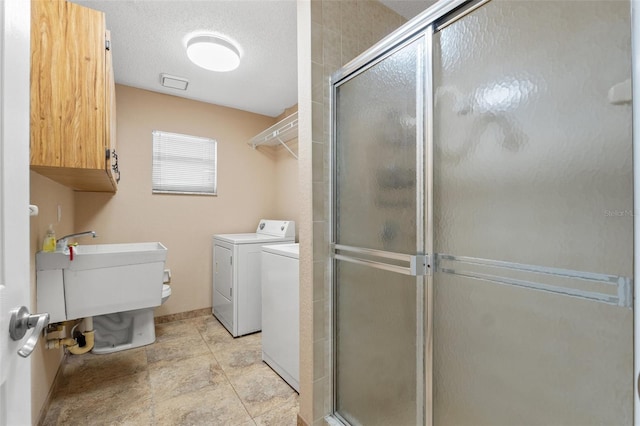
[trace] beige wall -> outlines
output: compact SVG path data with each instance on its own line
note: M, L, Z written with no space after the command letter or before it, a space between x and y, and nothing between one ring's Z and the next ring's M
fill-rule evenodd
M277 146L275 153L276 168L275 173L275 186L276 190L275 197L275 214L274 218L284 217L299 223L299 202L300 204L299 191L298 161L285 147ZM287 147L297 155L298 153L298 137L287 142ZM293 107L286 109L284 113L277 117L277 120L281 120L297 111L297 104ZM296 227L296 240L299 241L299 231Z
M328 230L329 158L330 76L335 71L404 23L405 19L375 0L298 0L298 42L299 94L300 192L305 203L300 207L301 347L301 383L300 416L307 424L321 425L325 414L331 410L330 338L329 321L330 309L328 273Z
M70 189L36 173L30 172L30 203L39 206L39 215L30 218L30 248L31 270L31 291L32 297L31 312L39 312L36 305L35 257L35 253L42 249L43 240L49 224L53 224L56 235L59 237L74 231L74 192ZM45 348L44 340L40 339L36 348L30 357L32 368L31 382L32 388L32 418L35 422L39 419L41 411L49 393L64 353L61 349L50 350ZM61 209L61 220L58 222L58 204Z
M299 292L300 304L299 309L300 355L299 382L300 386L299 407L299 420L308 425L312 424L313 394L313 310L312 305L313 301L311 277L312 273L312 246L313 242L312 225L312 204L311 129L312 125L311 94L311 2L307 0L297 0L297 51L298 73L298 118L299 122L298 133L299 189L299 268L300 285Z
M118 151L122 180L115 195L95 193L76 193L76 231L93 229L101 236L95 243L115 243L149 241L159 241L168 247L167 267L172 270L172 296L165 304L155 310L156 316L211 307L211 238L214 234L225 233L252 232L260 218L270 218L276 215L275 189L276 163L273 158L247 144L248 139L276 122L274 118L228 108L118 85L116 86ZM218 143L218 196L170 195L151 193L152 130L159 130L215 138Z
M275 209L273 218L278 219L282 217L299 223L299 196L298 161L284 148L278 148L276 155L275 177L274 181L276 190L275 197ZM295 154L298 150L297 141L292 141L287 144ZM296 228L296 239L298 240L299 231Z

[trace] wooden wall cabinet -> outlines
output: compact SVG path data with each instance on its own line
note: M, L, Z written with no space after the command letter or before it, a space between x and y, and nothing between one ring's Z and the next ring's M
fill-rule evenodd
M30 160L31 169L60 183L79 191L116 192L118 177L115 150L115 88L112 69L109 34L106 29L104 13L62 0L33 0L32 4L31 21L31 110Z

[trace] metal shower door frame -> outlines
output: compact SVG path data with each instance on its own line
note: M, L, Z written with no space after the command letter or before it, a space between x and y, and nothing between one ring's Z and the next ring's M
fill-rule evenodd
M416 297L423 301L417 308L416 340L421 346L422 355L417 361L416 374L422 378L430 377L426 360L432 358L426 352L427 345L425 327L431 321L426 321L427 310L426 297L431 284L429 251L432 246L426 227L429 215L426 197L429 192L426 183L431 171L428 167L425 140L431 138L423 121L432 113L427 111L431 99L432 87L428 78L421 82L417 82L416 104L416 220L417 227L423 230L416 235L417 254L408 255L351 247L337 244L336 225L336 209L334 198L336 193L335 170L336 159L335 152L336 135L335 123L337 119L336 108L336 92L338 87L363 73L409 45L421 39L425 39L418 66L425 70L431 69L431 35L422 30L398 39L387 48L375 53L353 71L337 76L340 71L332 76L330 97L331 113L330 131L331 135L330 154L330 182L329 209L331 266L329 270L331 286L330 297L331 361L332 414L325 419L331 424L341 425L348 424L336 411L337 404L336 397L336 349L334 340L336 333L336 312L333 308L335 299L336 279L334 272L336 260L343 260L406 275L416 276ZM431 411L424 401L431 401L430 386L424 387L425 380L417 380L417 418L427 424L431 423L427 415ZM407 266L397 266L364 259L350 258L338 253L350 253L373 256L382 260L387 259L404 262Z
M433 255L433 154L433 128L434 108L433 85L433 36L436 32L485 4L491 0L441 0L396 30L333 74L330 80L330 132L331 136L330 153L330 180L329 209L330 241L333 248L336 240L334 196L336 192L334 174L335 170L336 112L336 86L368 69L410 41L425 36L425 48L424 117L423 147L425 193L423 198L424 206L424 241L425 253ZM633 97L632 105L633 193L634 212L633 217L634 236L633 241L633 281L631 285L633 294L634 338L634 404L633 421L635 426L640 426L640 315L635 314L640 307L640 300L634 296L640 293L640 187L640 83L632 85ZM424 302L424 393L424 425L433 425L433 372L432 368L433 354L433 274L425 275ZM333 304L335 293L335 278L334 274L335 260L331 258L331 267L329 271L331 310L330 317L331 341L330 360L333 403L330 415L325 418L329 424L344 424L334 415L336 406L335 349L335 312ZM631 15L632 61L632 82L640 82L640 0L630 0Z
M640 381L640 316L637 311L640 307L640 302L636 296L640 294L640 286L639 282L640 276L640 57L640 2L636 0L631 0L632 72L632 136L633 170L634 212L633 217L634 236L633 241L634 258L633 263L633 280L634 338L634 383L638 384L634 388L634 410L633 417L635 426L640 426L640 397L639 393Z

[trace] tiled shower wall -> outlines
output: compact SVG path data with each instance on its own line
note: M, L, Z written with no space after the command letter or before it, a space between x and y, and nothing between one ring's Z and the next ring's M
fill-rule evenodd
M330 328L330 291L328 254L329 232L329 163L330 127L330 77L337 70L403 24L406 20L377 1L373 0L311 0L311 121L312 215L312 229L313 241L312 252L313 324L311 332L313 337L313 385L312 410L304 406L304 397L301 401L301 419L314 426L323 424L323 418L331 409Z

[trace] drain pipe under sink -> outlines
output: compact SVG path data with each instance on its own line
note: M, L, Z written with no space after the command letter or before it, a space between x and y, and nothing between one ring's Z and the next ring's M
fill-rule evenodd
M85 339L85 345L81 347L78 341L72 337L61 339L53 339L47 341L47 347L48 349L64 347L71 353L75 355L85 354L94 348L94 336L95 332L93 328L93 317L86 317L83 319L84 323L84 327L85 331L81 332L82 335ZM68 326L68 323L64 324Z

